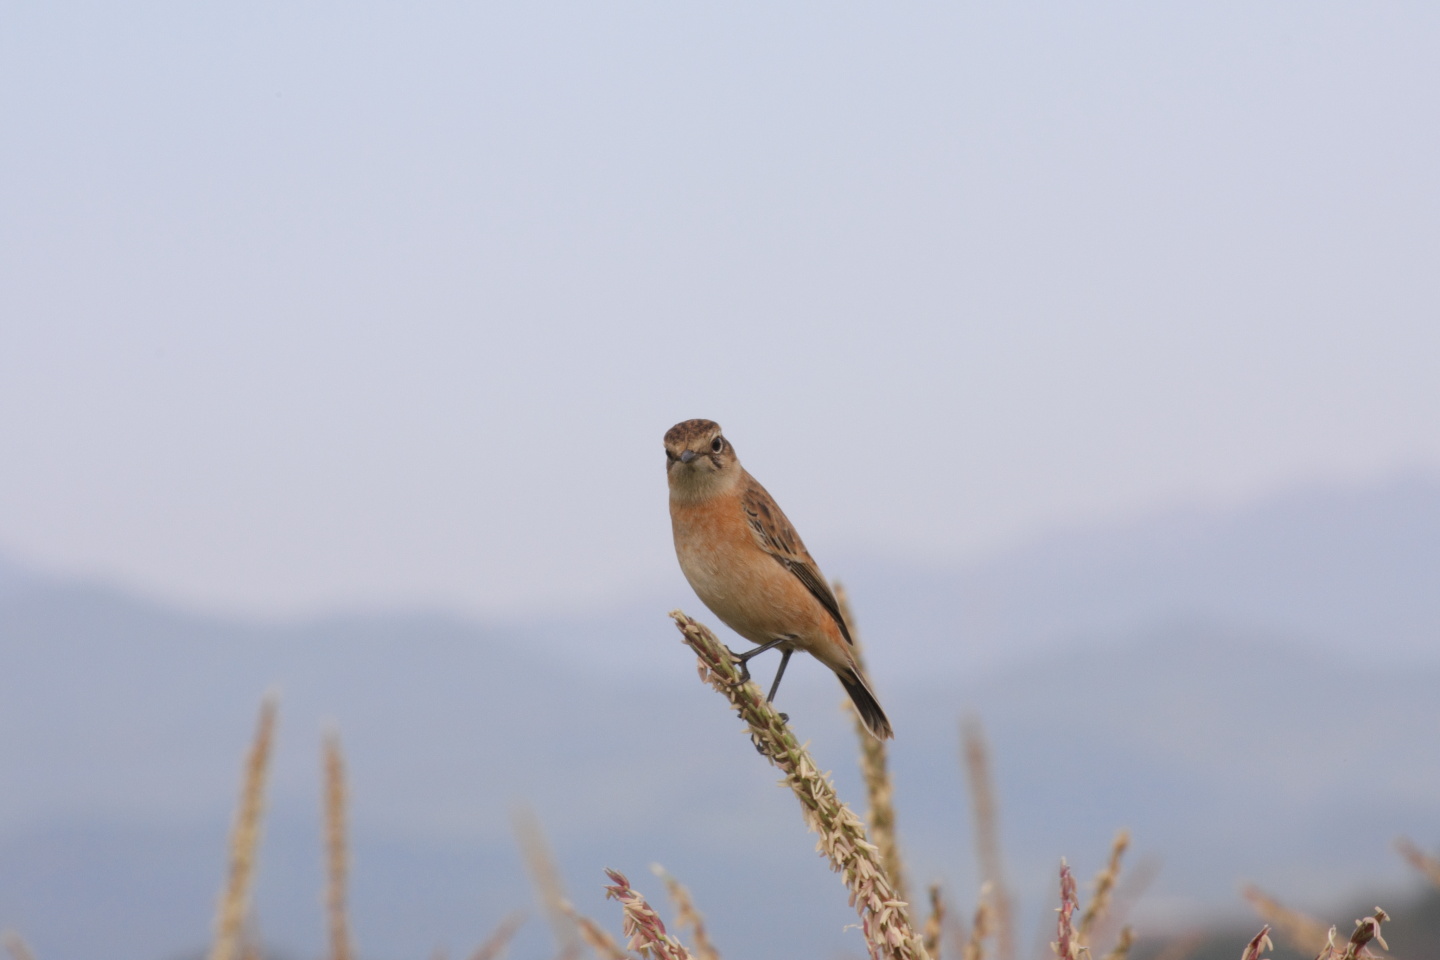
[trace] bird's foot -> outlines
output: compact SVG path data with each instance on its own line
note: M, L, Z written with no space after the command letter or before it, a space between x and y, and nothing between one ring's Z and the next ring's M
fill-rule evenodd
M761 755L769 758L771 755L757 734L752 733L751 736L752 743ZM787 713L780 712L778 715L783 723L788 724L789 718Z
M734 663L738 665L739 669L739 677L736 685L742 685L750 681L751 676L748 667L748 663L749 657L737 654L726 646L726 651L731 657Z

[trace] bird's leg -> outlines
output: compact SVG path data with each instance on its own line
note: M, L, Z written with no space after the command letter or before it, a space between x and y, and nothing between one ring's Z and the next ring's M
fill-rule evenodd
M782 677L789 660L793 652L793 648L783 650L781 660L766 700L767 703L773 702L779 686Z
M766 702L771 703L774 699L784 672L794 648L788 648L782 651L782 658L771 686ZM783 722L788 722L789 719L788 714L782 712L779 715Z
M754 657L767 651L789 640L789 637L780 637L765 643L743 654L735 654L731 652L736 661L740 666L740 684L749 681L750 677L748 666L748 661Z

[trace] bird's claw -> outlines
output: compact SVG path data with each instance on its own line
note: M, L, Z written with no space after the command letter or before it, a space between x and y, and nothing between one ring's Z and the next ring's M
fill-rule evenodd
M739 677L737 683L741 685L748 683L751 677L748 667L748 658L735 653L727 647L726 649L733 660L739 667Z
M751 738L757 752L766 757L770 757L771 753L767 750L765 745L761 740L757 734L752 733ZM780 712L778 715L782 722L788 724L789 718L788 713Z

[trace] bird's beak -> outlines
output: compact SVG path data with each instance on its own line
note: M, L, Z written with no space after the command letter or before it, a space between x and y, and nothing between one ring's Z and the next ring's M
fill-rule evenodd
M691 450L686 450L680 454L679 458L680 462L687 464L694 460L696 456L695 452Z

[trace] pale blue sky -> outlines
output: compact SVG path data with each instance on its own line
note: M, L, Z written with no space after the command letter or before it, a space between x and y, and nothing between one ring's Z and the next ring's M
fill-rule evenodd
M1194 502L1237 502L1313 478L1366 478L1440 463L1440 12L1432 4L1290 3L1161 8L1151 4L473 4L9 5L0 23L0 550L52 569L98 574L203 608L282 615L344 606L437 603L480 614L511 614L678 585L666 518L660 434L679 418L717 418L821 558L856 549L962 560L1050 529Z

